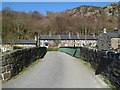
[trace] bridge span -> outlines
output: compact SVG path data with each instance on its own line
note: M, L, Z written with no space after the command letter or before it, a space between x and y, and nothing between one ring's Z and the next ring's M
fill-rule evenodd
M94 74L94 72L89 69L77 59L67 54L61 52L55 51L50 51L52 52L47 52L47 53L41 62L38 62L37 64L27 71L26 71L21 75L14 79L12 79L7 82L3 84L3 88L108 88L108 87L98 76Z

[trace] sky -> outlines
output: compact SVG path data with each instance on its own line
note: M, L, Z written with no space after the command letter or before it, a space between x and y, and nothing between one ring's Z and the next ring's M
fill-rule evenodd
M102 7L108 5L106 4L114 3L112 2L3 2L2 4L2 8L9 7L13 10L18 11L22 11L26 12L33 11L38 11L44 14L45 15L46 15L46 11L59 12L60 12L64 11L68 9L72 9L76 7L82 6L83 5L98 6Z
M119 2L119 0L2 0L2 2Z

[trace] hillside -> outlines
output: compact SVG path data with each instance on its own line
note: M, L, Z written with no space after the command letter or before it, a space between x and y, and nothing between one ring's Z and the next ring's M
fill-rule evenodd
M3 23L2 25L3 33L2 31L3 42L9 41L13 42L17 39L33 39L34 37L35 36L39 34L40 35L46 35L50 34L57 35L59 34L64 35L68 35L69 33L73 35L77 35L78 34L83 35L87 34L88 35L96 34L97 35L99 34L99 30L103 27L106 27L108 32L114 32L114 28L117 27L118 27L118 19L119 15L118 11L119 4L117 3L112 3L114 4L110 4L104 7L86 6L82 6L61 12L57 12L57 13L47 11L47 16L45 16L41 13L37 11L31 11L27 13L23 12L19 12L12 10L9 8L8 7L3 9L2 14L2 19Z
M118 16L118 7L120 7L118 3L112 3L114 4L110 4L104 7L89 6L81 6L73 9L67 10L64 12L61 13L73 16L76 16L89 17L93 16L97 18L102 17L100 16L106 15L108 18L113 17L118 18L119 14Z

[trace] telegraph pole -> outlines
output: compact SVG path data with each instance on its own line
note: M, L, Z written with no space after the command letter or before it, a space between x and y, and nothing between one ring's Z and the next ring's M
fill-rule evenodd
M85 46L87 45L86 42L87 44L86 39L86 26L85 29Z
M36 30L36 34L35 39L37 48L39 46L40 46L39 34L39 30Z
M19 23L20 21L18 21L17 30L18 28L18 40L20 37L19 33L20 35L20 28L18 27L20 27ZM20 11L18 14L18 19L20 20Z
M39 32L37 32L38 34L37 39L38 37L38 46L40 46L40 30L36 30Z

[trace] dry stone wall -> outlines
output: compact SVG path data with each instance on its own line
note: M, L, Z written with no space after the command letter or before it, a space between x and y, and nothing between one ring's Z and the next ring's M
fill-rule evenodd
M0 60L0 69L1 73L0 78L2 80L7 80L11 78L13 76L14 76L19 73L19 72L23 70L23 68L24 68L28 67L31 63L38 59L43 58L47 51L48 50L44 47L32 47L34 48L30 48L22 49L6 53L2 55L2 60Z
M92 67L96 70L95 74L100 74L111 81L111 83L117 87L118 88L120 88L120 53L118 53L110 51L98 51L97 49L93 49L82 47L80 49L81 54L80 52L80 55L81 59L82 59L90 63Z

